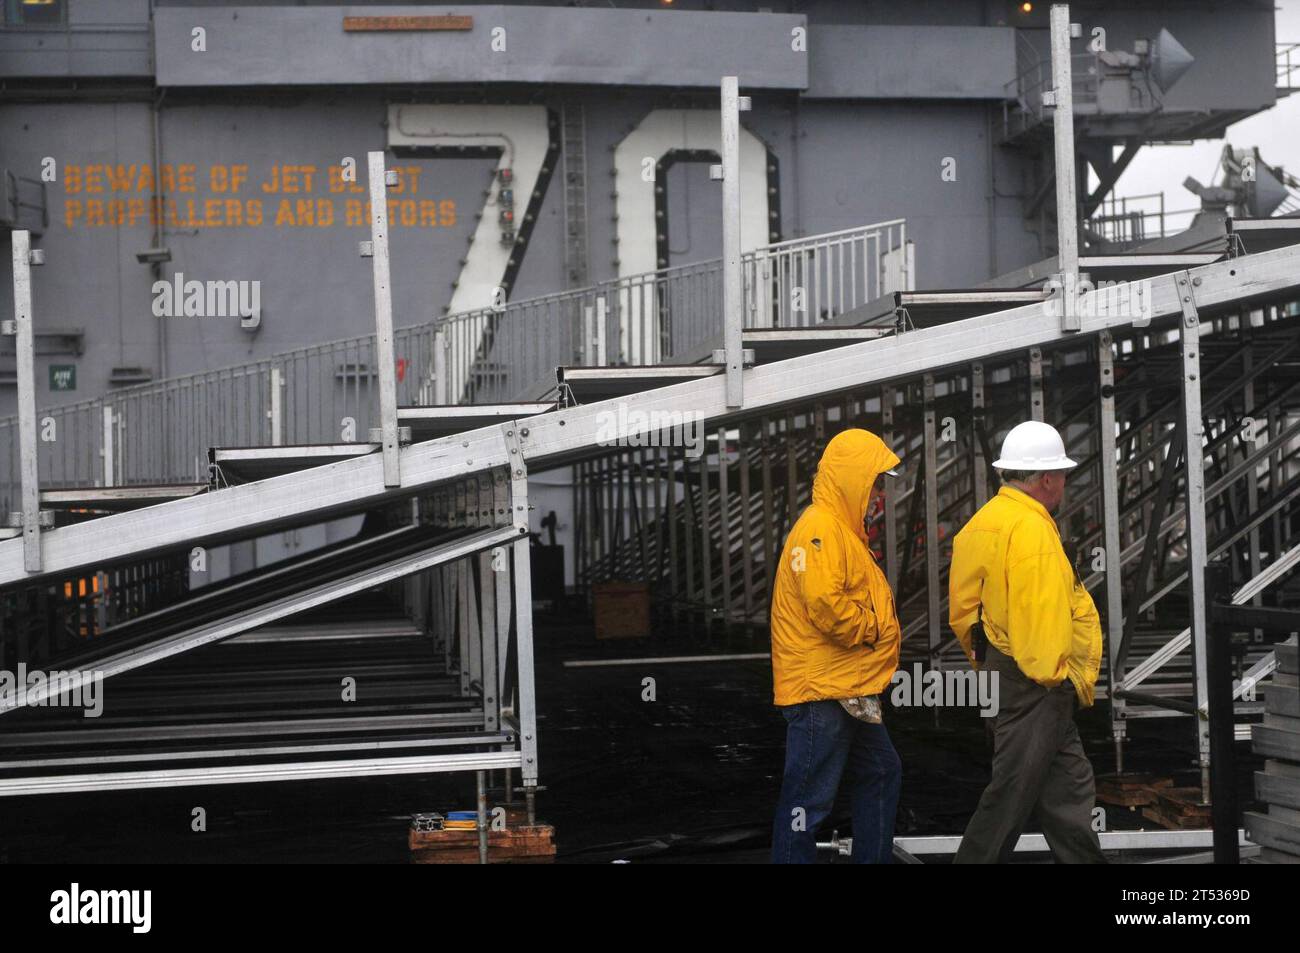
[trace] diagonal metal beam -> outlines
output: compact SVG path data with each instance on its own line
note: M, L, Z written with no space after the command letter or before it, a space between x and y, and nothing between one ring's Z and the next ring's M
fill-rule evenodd
M1116 680L1116 690L1127 691L1137 687L1170 660L1180 654L1191 642L1191 628L1181 632L1122 678ZM1282 555L1266 569L1241 587L1232 597L1232 605L1244 604L1300 563L1300 547L1295 547Z
M1124 152L1104 169L1097 169L1099 183L1097 187L1083 202L1083 217L1086 219L1091 217L1137 154L1141 146L1141 141L1135 137L1130 137L1126 142Z
M268 531L278 523L324 519L328 514L391 502L402 493L384 488L381 456L371 455L229 488L194 497L46 531L43 538L44 572L55 573L142 556L163 549L210 545L224 540ZM402 491L409 493L420 487L450 480L511 462L501 428L496 426L402 448ZM22 570L21 541L0 542L0 586L32 577Z
M222 535L252 535L289 518L320 518L330 512L382 502L401 494L383 490L381 459L375 455L46 532L42 541L47 572L58 572L171 547L177 548ZM747 413L918 375L936 368L962 366L992 356L1057 342L1075 335L1061 330L1060 319L1047 301L745 370ZM1300 245L1193 268L1189 274L1201 280L1196 301L1203 314L1300 289ZM425 486L510 462L500 426L402 447L402 490L409 494ZM597 402L517 422L521 453L533 471L565 465L596 451L612 405ZM724 377L720 375L622 397L628 421L643 420L643 432L664 415L692 410L707 421L721 422L733 415L727 404ZM1134 318L1111 303L1133 298L1109 289L1078 296L1082 334L1132 326ZM1149 279L1152 324L1182 313L1173 275ZM21 540L0 541L0 587L29 578L23 569Z
M25 705L39 705L47 698L79 689L96 678L106 678L177 655L396 579L510 541L517 541L521 535L518 527L512 525L483 531L352 575L341 580L328 581L301 592L282 597L221 621L204 625L143 646L133 647L119 654L95 662L94 670L75 670L65 679L46 681L40 688L26 691L20 698L10 694L0 695L0 714Z

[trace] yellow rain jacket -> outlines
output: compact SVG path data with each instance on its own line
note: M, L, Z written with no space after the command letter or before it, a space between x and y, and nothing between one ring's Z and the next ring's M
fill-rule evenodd
M875 479L900 461L878 436L859 428L835 435L823 452L813 484L812 502L790 530L776 574L771 607L772 658L775 704L782 707L807 701L838 699L880 693L889 683L898 665L901 635L891 591L870 550L863 524Z
M949 583L949 622L973 666L970 632L982 602L982 622L990 645L1013 658L1025 676L1046 687L1054 687L1068 676L1083 707L1092 706L1103 646L1098 613L1092 598L1078 578L1063 549L1057 525L1044 506L1020 490L1004 485L995 497L985 504L955 537Z

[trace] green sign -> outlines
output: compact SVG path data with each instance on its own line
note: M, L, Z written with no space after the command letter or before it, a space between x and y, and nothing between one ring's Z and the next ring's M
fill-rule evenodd
M49 386L51 391L76 391L76 365L62 364L50 364L49 369Z

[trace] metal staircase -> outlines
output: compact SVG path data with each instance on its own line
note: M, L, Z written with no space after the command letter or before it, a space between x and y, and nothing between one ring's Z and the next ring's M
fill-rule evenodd
M561 367L554 378L564 402L405 405L395 421L411 431L396 448L392 480L378 442L205 448L221 480L158 503L153 486L118 486L111 507L97 486L64 496L53 527L0 542L0 643L9 658L65 670L70 680L0 701L0 794L444 771L518 771L530 796L539 779L532 659L527 480L531 473L578 467L581 579L638 571L667 592L666 601L720 623L762 623L770 559L803 504L819 447L842 426L868 425L898 447L906 468L877 534L907 629L909 655L942 666L957 659L942 622L947 539L995 484L986 464L997 434L1026 415L1054 420L1084 461L1062 523L1087 546L1081 568L1104 556L1105 571L1089 574L1106 618L1115 731L1145 712L1194 713L1203 702L1203 629L1182 578L1198 579L1200 552L1229 555L1242 600L1283 589L1297 550L1282 551L1294 531L1298 486L1294 354L1300 281L1300 220L1231 221L1219 251L1189 255L1122 256L1079 262L1103 285L1078 297L1080 329L1064 330L1058 303L1040 290L915 291L878 285L886 269L827 268L834 237L767 248L740 342L752 353L740 406L730 402L721 364L650 362ZM380 591L420 632L314 630L294 644L394 638L402 645L359 654L352 689L377 690L380 706L354 708L333 682L282 687L283 705L268 712L264 693L241 701L220 685L224 644L272 646L290 618L350 604ZM102 731L48 719L40 703L104 678L109 690L188 657L217 692L198 718L163 711ZM286 561L207 583L200 564L226 546L347 516L361 517L360 530ZM710 351L709 304L656 326L641 303L601 313L615 349L570 352L600 358L653 331L662 357ZM791 275L856 275L820 312L795 311L774 287ZM709 435L702 455L641 442L685 414ZM394 664L430 674L418 719L394 721L411 686L391 684ZM1158 687L1152 676L1191 645L1194 665ZM515 331L499 321L487 357L508 367L529 367L497 352ZM1247 647L1241 665L1266 675L1268 656ZM349 734L383 735L383 745L356 747ZM1243 418L1266 420L1244 445Z
M772 562L793 520L806 505L819 449L844 426L863 426L889 435L904 463L873 537L895 589L905 635L904 659L940 665L965 664L945 622L950 538L998 485L987 463L1002 433L1029 415L1051 421L1064 432L1071 454L1081 461L1057 521L1076 552L1076 565L1107 619L1111 646L1098 690L1109 701L1120 760L1128 720L1189 714L1194 710L1194 676L1181 633L1189 622L1187 480L1182 428L1183 356L1176 335L1152 325L1122 328L984 356L963 366L948 361L928 372L751 416L729 428L709 431L703 454L694 460L681 448L619 449L577 468L576 538L578 575L581 584L616 579L646 580L666 612L711 626L731 626L763 645ZM1285 295L1275 301L1249 301L1213 321L1201 337L1202 444L1209 557L1228 562L1236 590L1294 558L1287 545L1300 510L1300 297ZM1117 525L1121 619L1108 609L1105 529L1111 520ZM1267 670L1270 649L1263 643L1239 647L1240 675ZM921 305L904 314L903 299L925 299L925 292L897 298L894 328L931 320ZM1237 705L1240 738L1264 704L1250 691ZM1115 516L1108 521L1103 473L1110 466L1116 475ZM1266 220L1281 241L1300 237L1297 221ZM1237 221L1219 239L1223 259L1235 233L1260 231L1255 224ZM1115 448L1109 455L1101 439L1108 413L1115 416ZM1300 599L1300 593L1273 592L1269 599ZM930 313L956 306L953 293ZM1151 256L1156 273L1170 263L1161 256ZM890 338L905 341L911 332L891 332Z

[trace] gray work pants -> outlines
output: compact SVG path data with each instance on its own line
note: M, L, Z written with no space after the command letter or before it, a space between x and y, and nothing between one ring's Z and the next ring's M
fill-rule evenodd
M994 754L991 779L967 827L954 863L985 863L1008 862L1030 813L1036 813L1047 841L1058 863L1106 863L1090 821L1095 799L1094 777L1074 722L1076 693L1069 679L1049 690L1025 676L1012 658L989 646L983 669L997 673L999 712L993 719Z

